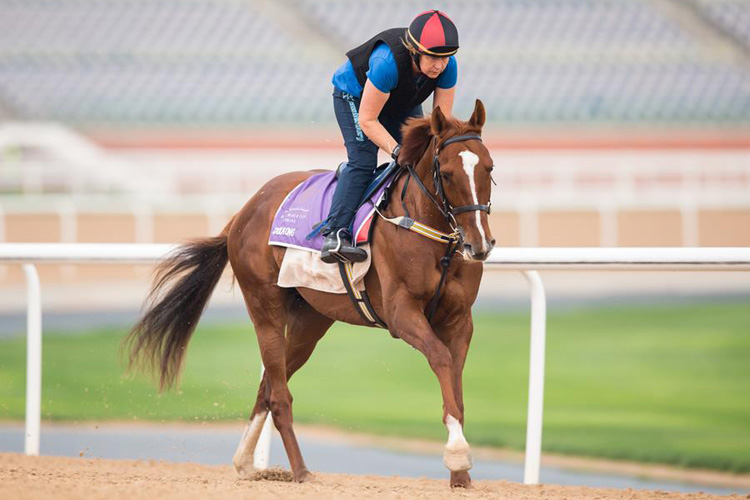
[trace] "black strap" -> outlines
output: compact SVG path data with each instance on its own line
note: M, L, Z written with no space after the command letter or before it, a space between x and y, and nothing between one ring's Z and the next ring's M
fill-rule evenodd
M383 328L388 329L386 324L377 314L372 306L366 291L360 291L359 294L362 298L357 298L354 290L348 278L344 262L339 261L338 265L341 277L349 297L353 303L355 309L366 323L372 326L377 326ZM368 312L375 321L371 321L365 314L360 304L364 305Z
M376 326L388 330L393 338L400 338L389 330L387 324L378 316L373 307L370 301L369 296L365 290L362 290L360 293L362 297L362 301L369 312L375 320L374 326Z
M484 211L489 214L491 211L491 204L484 205L480 204L475 205L466 205L454 208L450 211L453 215L457 215L461 213L473 211Z
M463 135L455 136L448 139L438 145L437 152L444 147L453 143L466 141L469 140L479 140L481 143L482 139L480 135L474 134L465 134Z
M437 307L441 294L441 290L444 284L453 257L458 250L461 244L460 240L452 244L450 243L447 245L446 252L440 261L441 267L442 267L441 276L434 295L428 305L427 312L427 316L428 322L431 322Z
M453 229L453 219L441 204L429 191L411 165L406 166L409 174L409 178L414 178L415 182L421 190L435 206ZM402 196L405 195L405 188L402 193ZM403 197L402 202L403 204Z
M408 209L405 203L405 198L409 182L412 176L413 169L411 166L407 166L407 172L408 174L404 183L403 188L401 194L401 203L406 217L410 219L410 214Z

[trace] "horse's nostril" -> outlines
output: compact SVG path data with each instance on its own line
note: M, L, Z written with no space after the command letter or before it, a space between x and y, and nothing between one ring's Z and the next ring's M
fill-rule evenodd
M483 252L479 252L472 255L473 259L476 260L484 261L486 258L488 254L489 253Z
M492 247L493 249L496 243L496 240L493 238L490 242L491 249Z

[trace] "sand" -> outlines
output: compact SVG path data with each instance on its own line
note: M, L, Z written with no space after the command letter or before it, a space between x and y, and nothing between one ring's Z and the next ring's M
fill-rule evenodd
M289 474L279 470L266 475L272 479L250 480L238 480L231 467L144 461L51 457L29 457L19 454L2 453L0 457L0 498L9 500L50 498L61 499L94 499L113 500L126 499L203 500L266 499L291 499L304 498L309 500L355 498L359 499L424 498L479 499L542 499L547 500L570 499L686 500L733 499L747 499L750 495L736 495L723 496L701 493L675 493L671 492L544 485L529 486L505 481L476 481L471 489L450 489L447 480L420 479L334 474L316 474L312 481L300 484L287 481Z

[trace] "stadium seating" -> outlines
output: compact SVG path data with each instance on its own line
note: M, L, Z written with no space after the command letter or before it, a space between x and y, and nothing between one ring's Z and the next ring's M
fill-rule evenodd
M746 47L750 49L750 3L746 0L699 0L699 4L705 14L711 19L725 30L729 34L740 40Z
M344 52L380 29L407 24L424 3L411 0L376 0L355 3L349 0L280 0L283 16L265 0L0 0L0 116L39 120L58 120L73 124L197 126L284 122L334 122L330 99L330 76L344 60ZM511 125L622 124L734 126L750 124L750 80L745 66L706 49L699 37L682 29L673 19L648 0L442 0L433 3L453 17L461 30L460 83L455 112L467 115L478 96L491 108L490 120ZM750 47L750 0L700 0L698 4L708 17ZM326 39L327 45L316 44L287 21L290 17Z

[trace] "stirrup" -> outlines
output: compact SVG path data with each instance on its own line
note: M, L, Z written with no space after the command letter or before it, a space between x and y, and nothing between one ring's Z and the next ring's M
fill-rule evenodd
M336 247L321 250L321 260L325 263L336 263L340 261L345 262L361 262L367 260L367 252L361 248L355 247L352 243L348 242L346 236L342 236L342 232L347 230L343 228L335 232L336 242Z

